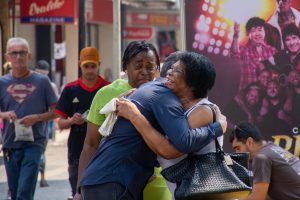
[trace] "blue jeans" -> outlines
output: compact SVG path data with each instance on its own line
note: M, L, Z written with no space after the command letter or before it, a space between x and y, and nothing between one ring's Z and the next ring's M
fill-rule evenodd
M49 121L48 122L48 128L47 126L48 130L48 138L51 139L52 139L54 130L54 122L55 121L51 120Z
M46 163L45 152L43 152L40 159L39 170L41 173L45 173L45 163L46 165L45 161Z
M38 174L38 172L41 155L43 151L42 147L36 146L30 146L20 149L4 149L4 159L5 169L6 169L9 188L11 191L12 200L34 200L34 195Z

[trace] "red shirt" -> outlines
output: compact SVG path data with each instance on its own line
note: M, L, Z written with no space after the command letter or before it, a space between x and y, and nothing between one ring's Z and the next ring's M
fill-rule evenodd
M258 52L255 45L252 44L249 40L246 45L240 47L239 52L240 53L236 53L232 52L231 51L232 57L241 59L242 60L242 64L240 81L239 90L243 89L244 88L251 83L256 82L257 80L258 66L262 63L260 62L266 60L272 56L276 53L276 49L273 47L265 43L262 46L262 52L260 55Z

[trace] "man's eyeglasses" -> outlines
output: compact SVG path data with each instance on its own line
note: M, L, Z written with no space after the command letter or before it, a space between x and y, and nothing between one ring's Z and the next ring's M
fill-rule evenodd
M9 52L8 55L14 58L17 58L18 56L18 55L22 58L26 57L28 53L28 51L12 51L14 52Z

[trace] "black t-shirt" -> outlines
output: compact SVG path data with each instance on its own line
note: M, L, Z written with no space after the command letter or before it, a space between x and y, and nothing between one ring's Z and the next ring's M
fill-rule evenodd
M65 118L72 117L75 113L79 113L83 114L87 110L89 109L93 99L98 90L102 87L110 83L106 81L99 76L98 82L91 88L87 87L83 82L81 78L73 82L68 83L65 87L61 95L55 110L56 113ZM69 163L79 159L83 146L85 137L86 135L87 123L80 125L72 125L71 127L70 134L68 140L68 157Z

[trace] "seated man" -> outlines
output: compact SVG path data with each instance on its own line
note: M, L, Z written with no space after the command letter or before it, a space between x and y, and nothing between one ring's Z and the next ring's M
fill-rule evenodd
M300 200L300 159L278 146L270 142L265 141L259 129L254 125L248 122L241 122L232 132L230 136L230 141L233 147L236 152L250 152L250 158L252 162L253 178L253 191L245 200L262 200L266 199L267 195L272 199L277 200L289 199L290 200Z

